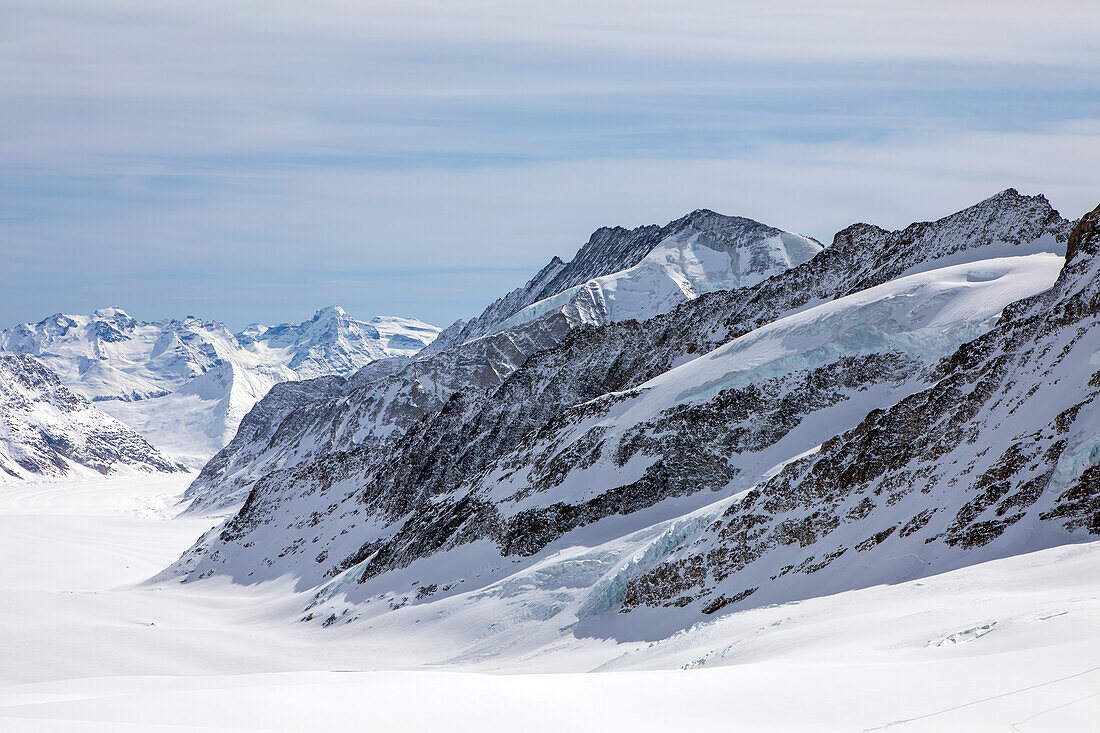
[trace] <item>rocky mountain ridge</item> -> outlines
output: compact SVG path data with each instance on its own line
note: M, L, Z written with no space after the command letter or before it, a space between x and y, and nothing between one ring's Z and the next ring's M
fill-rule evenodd
M618 272L620 281L643 280L636 287L650 297L642 315L655 315L671 305L735 282L739 285L759 281L776 272L806 261L822 247L814 240L741 217L729 217L702 208L661 227L650 225L630 230L619 227L598 229L568 264L556 256L525 285L491 304L480 316L468 322L460 321L445 329L426 353L437 352L488 334L516 326L562 308L577 323L595 325L616 320L593 302L602 303L609 286L600 280ZM717 263L718 277L707 278L705 271L699 272L695 283L687 283L682 269L656 260L653 273L626 273L643 264L658 249L681 249L687 243L700 245L710 252L736 256L736 261ZM683 290L679 297L663 305L653 291L652 278L669 279Z
M218 503L225 496L241 502L254 481L317 454L349 450L363 441L350 439L366 414L377 419L379 411L373 395L385 395L388 409L402 411L383 428L398 435L437 411L430 424L420 424L396 445L394 480L404 483L401 493L415 493L414 485L442 480L456 486L459 477L484 470L494 458L513 447L516 440L574 404L637 385L788 312L875 285L934 262L948 262L1008 252L1061 251L1070 226L1042 197L1025 197L1012 189L934 223L919 223L894 233L868 225L854 225L837 234L832 245L810 260L749 288L706 294L646 322L625 321L598 328L571 329L563 314L555 313L525 326L439 353L331 405L299 406L314 417L312 422L299 417L291 421L299 430L282 432L288 440L259 448L236 441L205 468L190 493L204 506ZM481 365L485 354L496 367L473 374L454 368L452 359ZM420 387L442 384L448 389L429 396ZM333 418L330 409L350 416ZM538 338L528 337L534 327Z
M430 623L435 607L475 618L486 597L499 600L481 642L468 653L487 654L513 637L501 629L530 629L549 620L564 633L631 638L662 638L716 612L896 579L1088 536L1096 489L1084 481L1094 463L1090 377L1079 368L1096 351L1091 290L1097 258L1083 255L1093 240L1074 232L1067 266L1059 273L1070 227L1043 199L1009 191L949 217L891 233L865 224L847 228L817 257L749 288L704 295L650 320L565 330L560 341L531 355L494 388L461 388L389 442L305 450L325 408L355 415L345 384L301 383L308 409L293 397L251 420L252 444L277 445L280 430L301 459L266 465L259 478L236 488L247 501L235 517L197 543L167 574L193 581L219 573L245 583L289 575L316 596L302 620L347 623L396 613ZM922 563L897 564L891 541L913 542L938 525ZM1018 457L964 447L963 436L996 441L998 429L1013 433ZM897 452L932 464L898 472ZM981 407L998 388L1013 408ZM1042 412L1020 408L1034 393L1047 395ZM897 418L914 403L928 406L916 419ZM938 490L920 491L939 467ZM221 468L214 467L208 487L220 487ZM1060 393L1058 384L1072 385L1073 400ZM1029 505L1039 477L1048 482ZM957 426L987 412L962 433ZM967 377L950 365L966 362ZM937 422L936 409L954 416Z
M32 357L1 355L0 360L0 480L104 474L127 470L151 472L176 472L184 469L168 459L133 430L96 408L94 404L66 388L56 375Z
M389 442L443 407L455 392L470 391L487 394L501 386L531 355L551 349L575 330L592 324L567 307L549 307L515 319L525 305L556 296L552 288L574 288L579 281L587 293L600 291L609 275L623 291L626 285L650 296L655 314L711 288L733 281L751 280L792 267L821 250L812 240L746 219L700 210L661 227L599 229L568 266L551 263L523 287L498 300L458 336L454 326L412 360L376 362L350 378L341 398L318 403L292 403L279 396L279 410L264 409L269 419L286 420L288 429L267 428L268 444L235 439L206 466L188 493L197 509L242 501L256 478L301 462L314 455ZM658 289L680 282L665 299L658 298ZM607 269L626 263L628 269L609 273ZM304 401L309 390L294 393Z
M938 365L934 384L886 409L871 411L858 426L825 442L815 455L795 462L730 505L712 525L685 540L681 549L629 583L623 594L624 609L656 609L671 606L694 606L705 613L804 597L823 582L837 588L860 587L905 576L935 573L984 559L1042 548L1100 534L1100 407L1100 371L1096 370L1100 341L1100 207L1081 219L1070 236L1065 265L1052 289L1011 304L991 332L965 344Z

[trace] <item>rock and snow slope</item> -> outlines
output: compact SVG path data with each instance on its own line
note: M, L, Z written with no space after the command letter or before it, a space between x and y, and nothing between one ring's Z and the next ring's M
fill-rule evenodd
M755 486L770 468L806 452L843 429L854 426L866 413L928 386L935 361L991 327L1005 305L1051 286L1063 260L1051 253L957 265L899 279L778 320L629 391L616 393L573 407L496 458L485 471L471 473L451 487L420 472L420 483L406 481L401 459L382 451L336 454L310 464L309 472L262 480L244 508L192 570L193 576L222 571L239 580L296 575L308 586L343 573L324 595L340 594L358 603L378 594L402 593L410 572L425 587L447 588L469 583L467 560L431 559L436 555L477 553L481 583L518 572L569 542L568 533L615 517L632 516L585 533L585 544L607 542L702 507L727 494ZM327 512L315 513L319 500L332 504ZM414 571L417 560L428 564Z
M30 356L0 356L0 481L41 477L81 476L114 473L120 470L139 470L149 472L175 472L183 469L169 460L132 429L102 412L85 399L66 388L54 373Z
M827 441L816 455L797 461L732 504L719 520L685 542L675 554L627 585L623 605L658 613L665 606L697 608L706 613L743 604L757 605L940 572L982 560L1085 539L1100 533L1100 281L1100 207L1080 220L1069 240L1065 266L1051 290L1013 303L990 332L962 346L938 366L934 385L884 410L871 411L857 427Z
M283 440L294 460L265 464L260 479L239 486L223 482L225 465L214 465L205 488L248 498L238 515L195 545L169 573L195 580L219 575L247 583L288 576L315 595L303 620L373 625L409 606L422 620L471 610L492 597L504 606L481 635L481 655L501 654L532 628L600 637L659 639L722 610L910 578L1089 536L1096 491L1080 481L1095 458L1087 443L1089 412L1069 398L1088 400L1092 346L1091 297L1071 295L1092 286L1095 261L1079 228L1070 247L1070 263L1059 273L1070 225L1042 199L1008 191L947 218L890 233L864 224L848 228L812 260L750 287L704 295L650 320L576 329L519 365L496 389L466 388L387 443L323 444L312 437L341 429L317 415L356 415L346 390L328 384L305 387L307 410L290 398L252 425L261 454ZM910 421L897 442L877 422L924 402L956 415L941 426L932 413ZM870 446L823 489L835 452L866 438ZM929 460L930 465L859 488L858 484L897 470L900 455ZM968 447L968 439L998 441L1006 430L1021 454ZM962 431L998 388L1015 418L997 407ZM1042 410L1027 409L1033 394L1046 395ZM962 359L971 377L953 372ZM905 554L889 544L903 539Z
M816 241L747 219L700 210L660 227L599 229L567 266L556 259L524 286L490 305L483 314L469 323L457 322L412 360L386 360L369 365L347 381L338 399L327 393L317 402L310 388L272 395L271 404L262 408L264 442L254 440L255 426L236 438L206 466L188 494L199 509L241 502L257 478L299 463L314 455L363 445L372 447L391 441L436 412L458 391L492 392L523 366L529 356L554 348L574 330L589 325L663 313L675 305L719 288L748 284L803 263L822 250ZM602 305L590 308L585 298L595 295Z
M377 359L415 354L433 339L440 330L414 319L379 317L366 321L354 320L336 305L319 310L312 319L296 325L264 326L257 323L234 335L221 323L189 317L181 321L139 322L118 308L101 309L85 317L56 314L36 324L23 324L0 332L0 353L31 354L58 373L64 383L178 458L199 465L231 440L242 417L275 383L332 374L346 375Z
M601 323L628 318L644 318L663 312L680 302L714 290L753 284L781 271L805 262L822 249L817 241L741 217L721 215L709 210L697 210L664 226L649 225L630 230L619 227L598 229L568 264L555 257L526 284L488 306L482 314L469 322L459 321L445 329L425 353L434 353L498 331L510 329L553 312L564 312L575 323ZM607 307L618 298L617 308Z
M551 420L572 405L639 384L786 313L839 297L921 269L1004 255L1063 251L1070 226L1042 196L1027 197L1011 189L935 222L917 223L895 233L859 223L837 234L832 245L808 261L750 287L705 294L645 322L623 321L596 328L571 328L566 315L558 310L527 324L436 352L437 344L407 366L378 361L351 378L341 397L311 401L306 390L295 403L280 396L278 409L265 409L265 441L237 439L206 465L189 493L201 507L241 502L257 479L327 454L397 440L401 445L390 462L403 481L402 494L441 479L452 486L461 476L487 469L495 457L512 448L522 436ZM489 307L478 322L490 330L510 297L537 289L535 281ZM575 260L602 262L589 242ZM655 246L663 237L648 235ZM605 242L613 251L619 240Z

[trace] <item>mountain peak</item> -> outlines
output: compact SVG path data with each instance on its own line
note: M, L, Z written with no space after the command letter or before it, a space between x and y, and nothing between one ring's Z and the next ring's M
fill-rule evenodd
M1068 236L1070 222L1064 220L1043 195L1026 196L1011 187L986 199L936 220L916 222L900 230L889 231L875 225L863 223L850 225L836 234L831 249L861 258L872 251L880 251L874 243L883 236L893 241L884 256L900 258L917 250L922 251L922 259L934 259L991 245L1015 247L1049 237L1050 251L1057 251Z
M670 248L682 242L692 249L695 243L737 259L728 263L736 272L729 272L739 286L749 282L753 276L799 264L817 254L823 247L816 240L779 229L748 218L721 214L701 207L664 225L650 224L629 229L621 226L596 229L568 263L556 256L524 285L494 302L473 320L450 327L421 354L426 356L467 341L490 334L503 327L516 325L516 318L527 318L522 313L542 315L551 304L555 310L571 298L574 290L587 283L630 270L649 258L663 259L654 252L663 246ZM673 292L670 297L656 296L656 311L646 311L645 317L661 312L683 298ZM597 322L603 316L578 316L580 321L567 315L571 322ZM703 290L713 289L703 282L686 287L690 298L700 291L695 285L704 285ZM712 287L724 287L734 284L727 279ZM697 262L700 272L707 269ZM597 303L596 311L603 310Z
M323 319L338 318L346 315L346 311L341 307L337 305L330 305L318 309L312 319L314 321L318 321Z
M95 309L92 314L95 319L111 319L115 318L132 319L130 315L120 307L114 306Z
M1067 262L1074 260L1079 253L1083 251L1090 255L1100 254L1100 205L1094 209L1080 218L1071 233L1067 245L1066 258Z

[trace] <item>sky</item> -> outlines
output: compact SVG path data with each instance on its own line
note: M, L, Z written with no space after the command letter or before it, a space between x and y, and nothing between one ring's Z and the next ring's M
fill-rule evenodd
M141 320L196 315L231 325L302 321L323 305L340 304L353 316L407 315L443 326L471 315L525 280L555 254L567 260L598 226L665 223L699 207L744 216L830 241L834 232L858 220L895 228L948 214L1010 187L1046 195L1065 217L1076 218L1100 201L1100 3L1091 1L747 2L604 0L541 2L310 0L80 0L0 0L0 327L115 304Z

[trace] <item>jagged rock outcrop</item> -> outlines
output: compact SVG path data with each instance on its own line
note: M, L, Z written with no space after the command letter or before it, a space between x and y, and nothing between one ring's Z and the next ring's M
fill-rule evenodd
M133 430L102 412L86 399L70 391L52 371L30 356L0 356L0 480L112 473L124 468L153 472L176 472L184 469L165 457Z
M826 442L816 455L794 463L729 506L718 521L685 541L681 550L629 583L622 596L624 610L687 606L702 613L805 597L823 587L838 590L916 577L987 559L1100 535L1100 367L1100 207L1081 219L1070 236L1065 267L1051 290L1012 304L992 331L962 346L938 365L935 384L886 409L872 411L857 427Z

